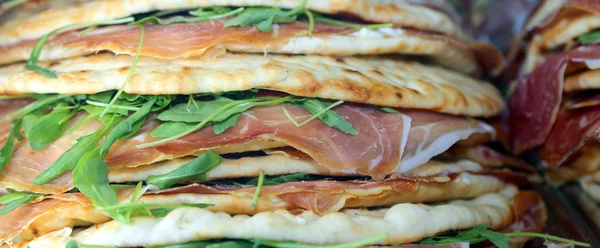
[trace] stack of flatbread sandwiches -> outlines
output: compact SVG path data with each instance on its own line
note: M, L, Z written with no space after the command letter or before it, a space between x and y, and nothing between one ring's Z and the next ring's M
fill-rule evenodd
M500 115L506 107L499 90L479 78L498 72L503 58L491 45L473 42L456 21L446 1L308 0L191 0L183 1L149 0L64 1L29 1L5 11L0 28L0 138L0 186L8 191L0 200L0 244L12 247L298 247L358 247L373 245L464 247L471 245L520 246L529 239L503 233L539 232L547 219L544 205L537 193L518 189L536 182L533 168L487 146L496 139L496 130L485 121Z
M512 147L517 153L534 152L540 155L542 165L547 171L546 175L549 181L556 185L578 180L595 199L600 201L600 146L598 132L600 125L600 98L598 94L600 73L600 48L597 44L600 40L600 1L578 1L550 0L543 2L529 18L520 41L520 48L513 53L520 54L514 63L519 64L520 76L516 81L510 101L510 127Z

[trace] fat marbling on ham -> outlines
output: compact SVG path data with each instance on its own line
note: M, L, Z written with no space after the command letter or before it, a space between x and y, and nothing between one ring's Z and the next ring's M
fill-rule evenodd
M510 100L510 132L512 149L518 153L542 145L546 140L556 120L562 101L565 73L569 64L578 62L585 64L588 68L593 69L598 68L595 62L600 56L600 45L582 47L554 56L550 58L530 74L517 82L516 86Z

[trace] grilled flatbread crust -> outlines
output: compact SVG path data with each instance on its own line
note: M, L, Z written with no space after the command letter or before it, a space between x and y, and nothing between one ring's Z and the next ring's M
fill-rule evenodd
M237 54L229 54L214 60L185 59L179 60L165 60L146 58L140 58L135 75L125 88L125 92L133 94L187 94L245 90L257 88L281 91L300 96L326 98L391 107L425 109L449 114L488 117L498 115L504 109L504 102L499 92L490 84L438 67L406 60L377 57L337 58L318 56L245 55ZM81 94L92 94L104 91L119 89L129 73L132 57L127 55L117 56L110 54L101 54L93 56L74 58L50 64L50 68L57 71L58 79L49 79L31 71L25 71L20 63L0 69L0 93L11 94L42 93Z
M185 1L139 0L99 0L86 3L74 5L68 7L51 9L29 17L12 20L0 26L0 46L12 44L25 40L38 38L52 30L66 25L83 21L116 19L138 14L161 10L192 9L203 7L220 6L268 6L293 9L300 4L302 0L207 0ZM445 33L456 36L464 36L458 25L446 14L430 8L413 4L406 0L391 1L379 0L359 0L329 1L307 0L306 9L322 13L335 14L346 14L355 16L369 22L382 23L392 23L408 27Z
M183 243L200 239L214 239L227 238L252 239L256 238L280 241L293 241L311 244L331 244L355 241L383 234L388 235L381 244L405 243L412 242L450 230L471 228L476 225L483 224L489 225L496 229L505 227L520 217L518 208L531 208L546 209L537 195L526 192L519 192L515 187L508 187L497 193L487 194L469 201L454 201L437 205L411 204L399 204L388 209L368 210L348 209L340 212L319 216L311 212L291 212L283 210L264 212L253 216L239 215L233 216L222 213L216 213L203 209L184 208L173 211L165 217L160 219L146 218L137 218L129 226L113 221L90 228L72 236L81 244L113 246L150 246ZM72 233L68 228L61 231L44 236L27 244L32 248L41 247L62 247L72 238L68 236ZM528 198L529 204L523 204L523 198Z

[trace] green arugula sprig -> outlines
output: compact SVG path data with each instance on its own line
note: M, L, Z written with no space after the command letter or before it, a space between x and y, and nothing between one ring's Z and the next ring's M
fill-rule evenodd
M598 42L600 39L600 30L595 30L590 32L589 32L582 35L578 37L578 41L582 44L585 45L589 45Z
M260 171L259 174L258 181L256 187L255 193L254 193L251 205L251 209L254 210L256 207L257 206L260 195L260 193L264 183L265 176L263 171Z
M18 6L22 4L27 2L29 0L8 0L10 1L6 1L1 4L0 7L3 10L7 10Z
M208 152L172 171L168 173L161 175L157 175L151 176L146 179L146 182L155 186L161 189L166 189L180 182L187 180L206 180L206 173L212 169L218 166L222 162L223 158L217 154L212 152Z
M490 227L486 225L479 225L468 230L439 235L434 237L430 237L422 240L416 243L423 244L429 244L431 245L446 244L464 242L469 242L471 245L485 241L489 241L497 247L500 248L510 248L510 243L511 237L534 237L557 241L584 247L590 247L589 244L545 234L526 232L501 233L489 230Z
M131 24L139 24L150 23L162 25L168 25L178 23L193 23L211 20L216 20L225 18L236 15L243 11L246 8L239 8L235 9L224 7L215 7L206 9L202 8L192 11L187 12L194 17L177 16L171 17L167 19L162 19L155 15L146 17L136 21Z
M43 195L42 194L38 194L18 192L13 192L0 197L0 205L4 205L0 210L0 216L3 216L14 210L19 207L32 201Z
M300 5L293 9L285 11L278 8L256 7L248 8L243 11L235 18L228 21L224 24L224 27L240 26L244 27L252 25L263 32L269 32L271 29L273 24L280 23L287 23L295 21L299 15L304 13L305 10L306 0L303 0Z
M166 138L153 142L140 145L137 148L146 148L164 144L183 137L198 130L210 125L214 125L214 130L215 134L221 134L230 127L235 125L240 114L254 107L263 106L271 106L285 103L289 103L307 110L314 115L306 121L308 122L318 118L329 126L336 128L347 134L358 135L358 133L346 119L331 109L342 102L329 103L329 101L318 99L304 98L292 96L279 97L275 96L253 97L248 95L237 99L227 95L214 95L215 100L203 101L198 106L190 107L190 103L177 105L163 112L156 117L164 123L156 128L151 134L153 137ZM288 113L292 122L298 124Z

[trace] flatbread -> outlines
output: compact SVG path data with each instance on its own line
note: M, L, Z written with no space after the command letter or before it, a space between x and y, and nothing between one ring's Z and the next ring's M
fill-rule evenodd
M582 177L579 181L583 190L595 200L600 202L600 171L596 171L595 173Z
M244 53L312 54L341 56L387 54L397 54L426 56L436 63L461 72L475 75L488 70L496 70L502 66L502 55L492 46L481 43L472 46L467 42L443 35L399 28L385 28L374 30L365 29L344 31L315 33L312 37L302 33L301 38L297 33L280 31L292 26L298 31L299 24L276 25L270 33L264 33L258 30L242 32L232 28L224 29L233 32L238 32L242 34L221 34L221 21L217 24L182 24L167 26L156 26L148 25L141 55L154 58L169 59L189 58L196 56L210 57L227 51ZM65 34L47 42L44 47L40 56L40 61L56 60L108 51L117 54L135 55L139 41L140 31L137 26L121 26L117 27L100 28L82 37L78 32ZM28 60L35 43L26 42L10 46L0 47L0 64L7 64ZM477 56L478 52L485 57L489 68L480 68ZM307 33L308 28L302 25L302 32ZM218 29L208 35L209 28Z
M500 114L504 107L504 101L498 90L490 84L438 67L401 59L376 57L338 58L315 56L246 55L229 54L214 60L185 59L177 60L163 60L147 58L140 58L136 72L124 91L133 94L187 94L244 90L257 88L281 91L300 96L334 99L391 107L425 109L449 114L488 117ZM109 54L100 54L87 57L80 57L52 63L50 68L57 71L58 79L49 79L31 71L25 71L20 64L0 68L0 93L9 94L42 93L83 94L92 94L104 91L119 89L129 73L132 57L128 55L120 56Z
M563 184L577 179L595 172L600 171L600 144L594 143L584 145L579 152L581 154L577 158L555 169L547 170L545 175L549 182L555 186L559 186Z
M343 208L352 208L386 206L391 206L400 203L414 203L473 198L484 194L497 192L508 185L496 177L463 173L448 182L426 181L401 183L406 189L395 189L382 183L383 186L367 188L348 188L341 192L336 191L330 194L323 190L323 198L315 199L314 214L324 214L336 212ZM88 225L105 222L109 220L101 211L94 208L87 197L80 194L63 194L38 199L37 201L21 207L4 216L0 216L0 243L8 242L18 235L29 238L74 225ZM309 194L317 189L308 189L286 193L278 186L264 186L255 208L251 208L255 187L242 190L227 192L219 192L212 190L205 192L205 187L192 185L159 192L149 191L138 200L148 204L214 204L206 210L217 212L222 212L230 214L247 214L252 215L267 211L303 209L294 203L289 197L300 197L307 200L302 194ZM129 202L131 198L131 191L123 191L119 198L124 202ZM310 187L316 187L320 181L304 182ZM294 196L297 192L301 193Z
M100 20L110 20L160 10L191 9L214 6L268 6L292 9L298 6L302 0L209 0L187 1L137 0L100 0L87 3L74 5L70 7L51 9L29 17L12 20L0 26L0 46L13 44L23 40L36 39L53 30L66 25L83 21ZM408 27L445 33L456 36L465 36L457 24L446 14L424 6L412 4L406 0L391 1L387 0L360 0L330 1L308 0L306 8L316 12L332 14L347 14L356 16L368 22L383 23L392 23Z
M311 212L290 212L283 210L262 213L252 216L239 215L233 216L221 213L216 213L203 209L186 208L178 209L161 219L145 218L137 218L129 225L124 225L114 221L87 229L72 236L79 244L111 246L150 246L183 243L200 239L230 238L239 239L262 239L280 241L293 241L310 244L332 244L350 242L385 234L386 238L380 244L408 243L446 231L458 229L466 229L481 224L485 224L497 229L512 223L516 218L512 211L512 202L522 195L513 187L508 187L498 193L488 194L469 201L455 201L438 205L410 204L399 204L387 209L369 210L349 209L319 217ZM50 234L50 240L43 237L27 244L32 248L41 247L63 247L70 239L70 229L60 235Z
M273 176L299 173L328 176L357 176L355 175L332 171L320 165L310 158L301 158L293 157L281 151L278 151L266 156L252 157L245 157L237 159L224 159L222 163L217 167L206 173L206 181L211 181L221 179L242 178L246 177L251 178L257 177L261 171L268 176ZM452 173L473 172L484 172L484 167L470 160L447 161L440 161L432 160L406 173L397 173L390 176L393 177L405 177L409 178L428 177L433 177L431 181L444 182L451 181L447 175ZM186 157L133 168L109 168L109 181L116 183L137 182L142 181L153 175L163 175L180 167L194 159L194 157Z
M564 84L564 92L567 93L589 90L600 89L600 70L585 70L585 71L569 76L565 79Z

